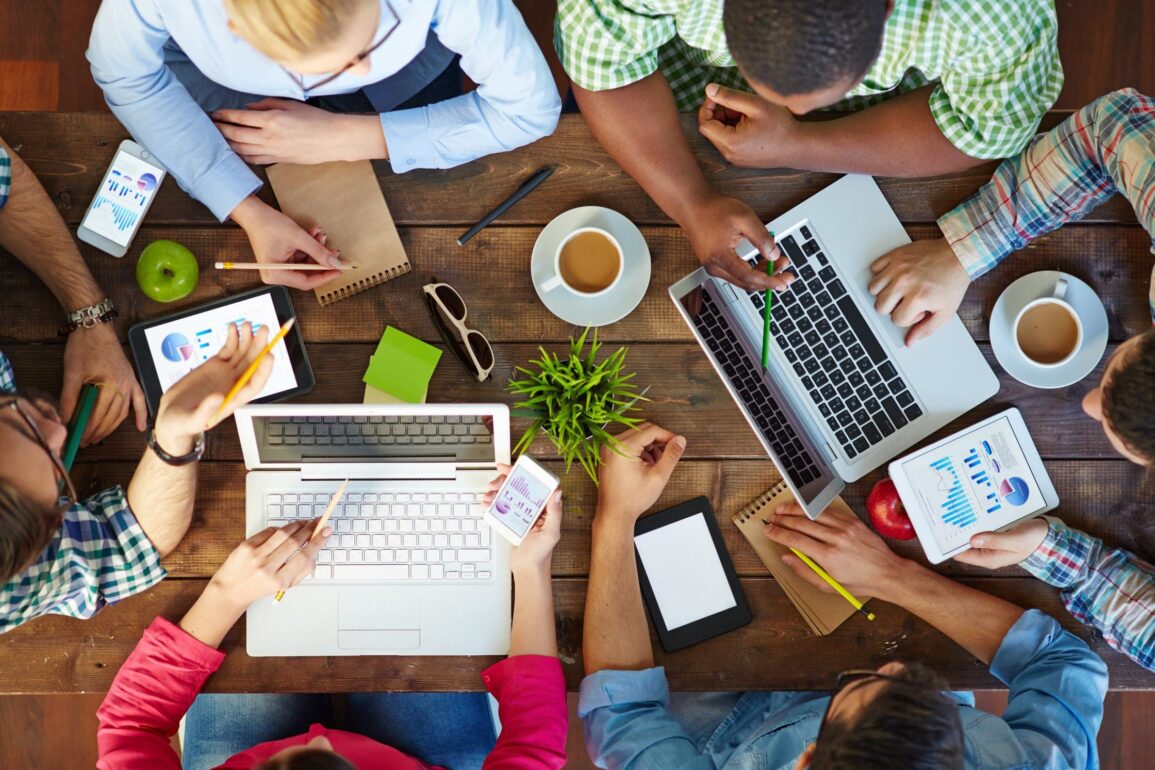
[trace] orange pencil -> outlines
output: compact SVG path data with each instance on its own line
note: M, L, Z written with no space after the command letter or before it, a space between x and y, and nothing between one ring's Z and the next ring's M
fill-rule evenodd
M336 491L333 495L327 507L310 536L306 544L310 543L315 538L322 532L347 487L349 481L347 478ZM283 598L286 592L285 589L277 592L274 598L274 604L279 603Z

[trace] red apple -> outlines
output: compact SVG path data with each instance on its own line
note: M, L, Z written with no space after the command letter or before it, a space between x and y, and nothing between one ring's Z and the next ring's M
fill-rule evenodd
M888 478L883 478L872 489L868 496L866 504L872 525L879 534L888 538L900 540L908 540L915 537L915 532L910 519L905 510L893 481Z

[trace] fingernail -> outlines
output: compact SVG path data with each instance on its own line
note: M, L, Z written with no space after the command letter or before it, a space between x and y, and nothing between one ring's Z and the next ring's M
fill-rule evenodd
M982 547L987 543L986 538L982 537L975 537L972 541L972 546L977 547Z
M340 258L336 255L331 255L329 258L329 262L330 266L339 268L344 266L344 264Z
M221 115L217 112L212 112L211 115L212 119L217 120L221 120Z
M715 96L719 88L718 84L711 83L706 86L706 94L711 97Z
M676 436L672 441L673 445L678 449L681 450L685 448L687 442L685 436Z

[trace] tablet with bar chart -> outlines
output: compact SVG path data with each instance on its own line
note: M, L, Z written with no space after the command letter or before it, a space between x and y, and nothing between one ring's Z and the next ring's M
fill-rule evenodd
M922 545L930 561L938 563L968 549L970 538L980 532L1007 529L1022 520L1045 513L1059 505L1057 496L1019 411L1010 409L890 464L889 471Z

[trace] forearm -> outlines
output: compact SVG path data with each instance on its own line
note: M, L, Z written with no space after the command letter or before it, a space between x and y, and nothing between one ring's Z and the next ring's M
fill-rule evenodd
M583 656L586 675L605 669L632 670L652 667L654 662L646 616L642 602L633 541L633 520L620 517L616 520L600 511L593 524L590 572L585 607L583 637Z
M884 586L876 593L877 597L899 606L933 626L977 658L988 664L993 660L1007 633L1022 615L1023 609L1002 599L961 584L914 562L903 560L898 568L892 570Z
M697 202L716 194L700 168L684 135L672 93L663 75L657 72L640 81L620 88L603 91L588 91L574 84L573 91L583 115L593 134L617 163L635 180L667 215L684 227L692 217Z
M957 172L985 162L961 152L943 135L931 112L928 100L933 85L904 94L864 110L831 120L796 121L791 129L786 162L790 167L803 170L834 173L855 173L897 177L921 177Z
M11 187L8 201L0 210L0 245L35 273L49 288L66 311L97 304L105 296L89 271L73 239L50 198L25 162L0 140L11 161Z
M550 568L548 564L538 567L514 572L515 596L510 648L510 655L535 655L558 656L554 614L554 606Z
M345 161L372 160L388 160L390 156L380 116L343 114L331 116L338 129L329 140L343 147L341 153Z
M199 641L208 646L218 648L229 631L247 608L235 606L214 582L210 581L200 596L179 623L180 628Z
M142 528L162 557L174 550L186 532L190 523L195 501L197 478L197 462L174 467L160 460L150 448L147 448L130 482L127 492L129 504ZM196 438L165 433L162 417L157 418L156 439L159 446L171 455L178 456L192 452Z

